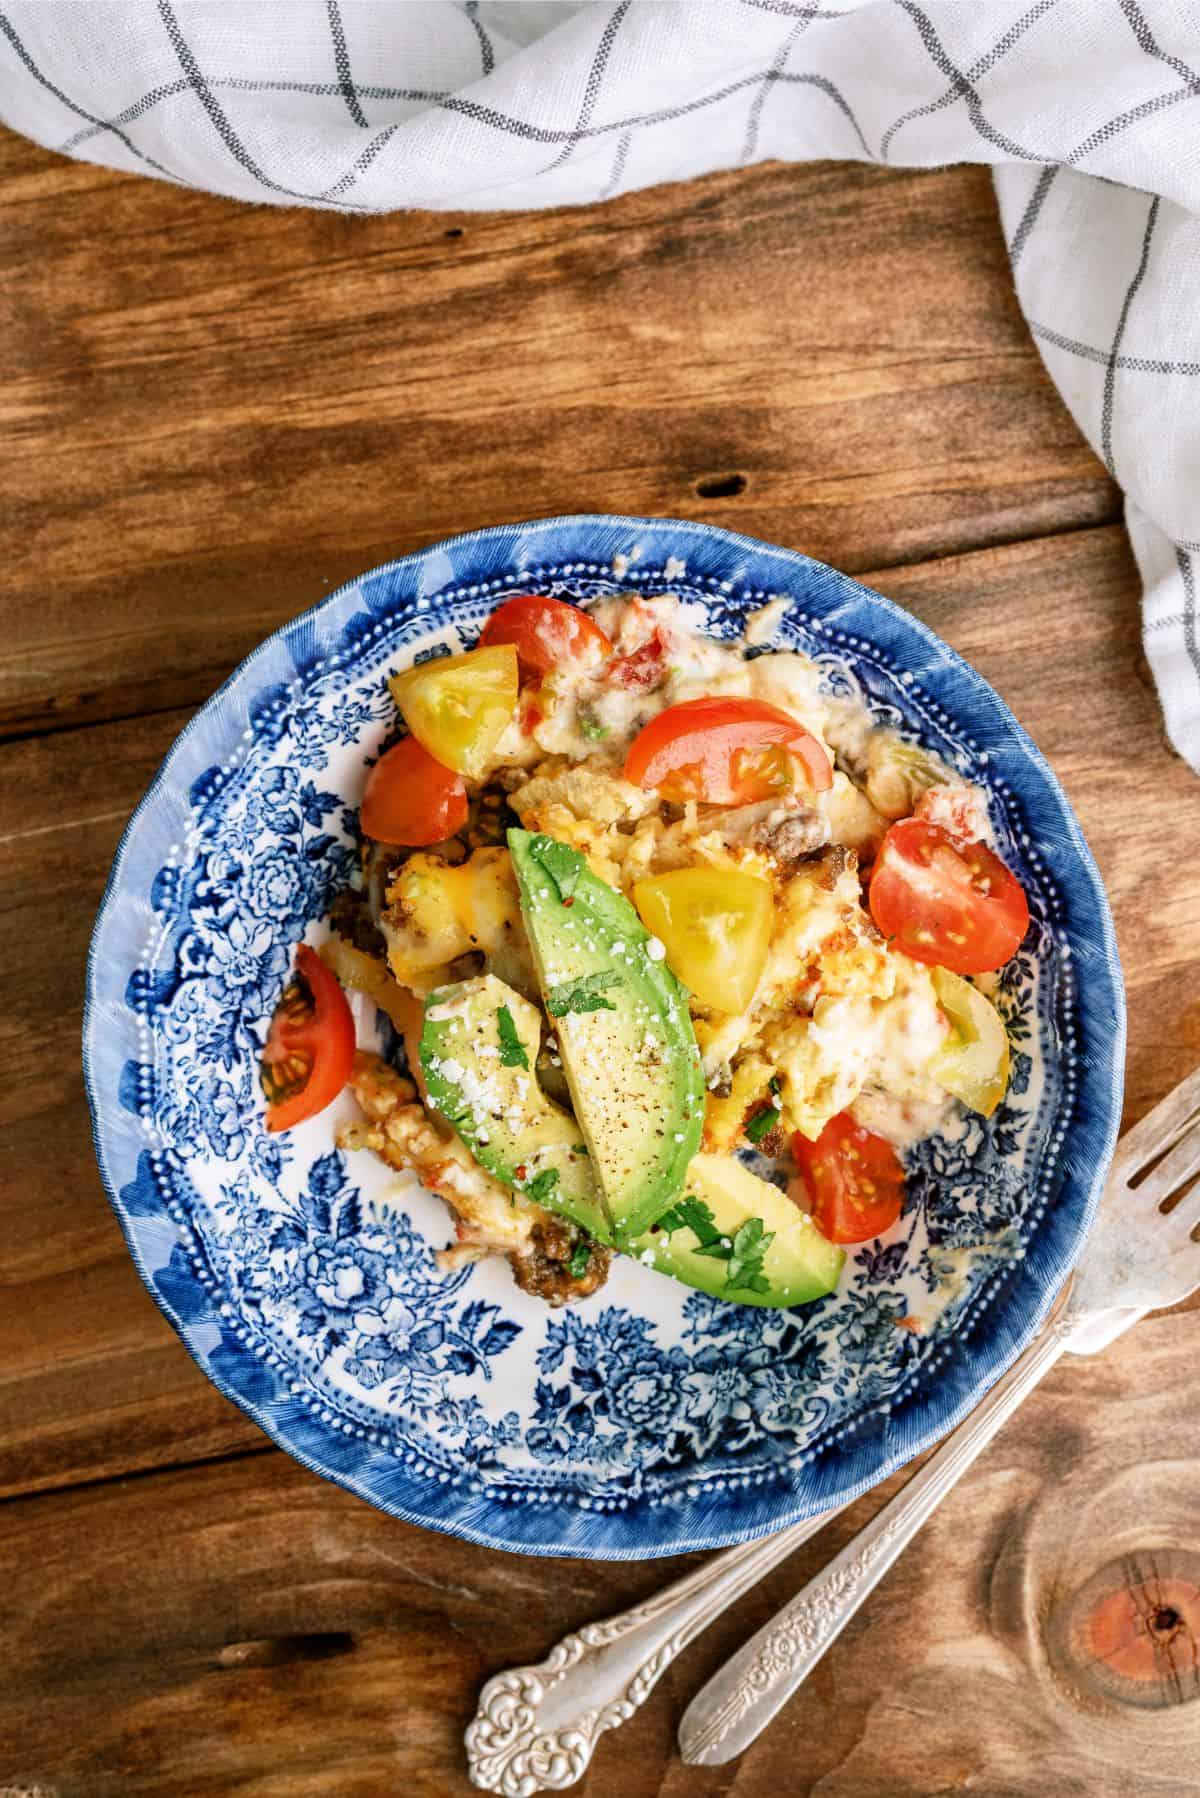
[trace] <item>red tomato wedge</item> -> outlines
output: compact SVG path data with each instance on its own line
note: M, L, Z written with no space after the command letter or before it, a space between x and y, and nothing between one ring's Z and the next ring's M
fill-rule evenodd
M614 684L634 691L648 691L660 685L665 680L667 671L667 647L660 631L656 628L650 638L637 649L625 655L614 658L607 671L607 678Z
M414 737L406 737L382 755L368 774L360 809L360 822L363 833L376 841L396 845L418 847L440 842L451 836L468 821L468 801L463 777L440 764Z
M856 1125L847 1111L831 1119L814 1142L797 1132L793 1138L793 1153L807 1190L814 1224L829 1241L842 1244L867 1241L887 1231L900 1215L904 1197L904 1170L894 1149L885 1139Z
M763 701L737 697L713 697L687 701L665 709L645 725L631 745L623 771L627 781L655 790L672 801L698 800L721 805L742 805L785 794L799 779L810 790L823 791L833 783L830 759L820 744L795 718Z
M296 970L276 1008L262 1057L261 1082L268 1100L267 1129L273 1132L285 1131L324 1110L345 1086L351 1071L355 1050L355 1031L351 1011L338 980L312 948L301 943L296 954Z
M885 836L872 873L869 892L870 912L879 931L910 958L963 975L999 969L1016 953L1029 925L1028 901L1019 882L993 852L980 842L964 843L939 826L913 818L893 824Z
M556 667L592 653L599 659L612 654L613 645L603 630L582 609L551 597L529 594L506 600L488 620L480 635L478 648L510 643L516 647L521 678L539 681Z

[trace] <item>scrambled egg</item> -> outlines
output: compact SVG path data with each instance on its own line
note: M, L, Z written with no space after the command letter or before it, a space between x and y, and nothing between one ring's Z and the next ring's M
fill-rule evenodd
M892 817L907 811L929 777L930 759L873 725L862 701L821 694L818 670L808 658L786 652L744 658L741 646L714 642L693 629L680 602L669 598L604 603L594 614L621 650L631 652L657 631L670 659L665 683L652 692L628 690L556 670L538 695L545 716L499 747L494 776L523 827L548 833L582 852L597 875L627 894L644 877L695 866L745 870L771 881L776 915L766 962L749 1006L734 1016L691 1005L709 1090L704 1149L733 1150L752 1110L769 1099L782 1113L777 1130L815 1138L836 1113L861 1105L861 1119L899 1143L935 1128L947 1097L925 1071L947 1032L928 969L887 949L864 906L858 873L859 855L873 853ZM839 768L829 789L808 801L728 807L672 803L621 778L625 752L642 723L667 705L720 693L759 697L795 715L856 777ZM391 879L382 921L391 972L405 986L422 993L461 972L468 957L532 998L537 986L507 850L483 846L455 867L434 853L413 854Z

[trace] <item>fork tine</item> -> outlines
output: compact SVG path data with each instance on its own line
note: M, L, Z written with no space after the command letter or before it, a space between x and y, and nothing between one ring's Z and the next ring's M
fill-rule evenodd
M1137 1187L1132 1196L1140 1206L1157 1207L1164 1201L1180 1191L1200 1169L1200 1122L1196 1122Z
M1178 1140L1187 1126L1200 1110L1200 1068L1198 1068L1122 1137L1115 1156L1110 1178L1127 1182L1149 1163Z
M1196 1183L1188 1190L1168 1216L1163 1221L1173 1229L1177 1238L1191 1238L1193 1231L1200 1222L1200 1183ZM1193 1252L1200 1256L1200 1244Z

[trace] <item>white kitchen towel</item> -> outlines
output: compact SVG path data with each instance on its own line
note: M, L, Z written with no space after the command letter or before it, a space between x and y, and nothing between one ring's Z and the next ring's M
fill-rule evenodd
M39 142L70 155L255 202L312 205L361 213L407 208L519 208L601 201L622 191L767 159L846 158L922 168L965 160L992 164L1019 298L1038 347L1075 417L1127 495L1127 521L1144 580L1144 640L1174 745L1200 771L1200 4L1182 0L849 0L838 6L781 0L591 0L587 3L345 0L0 0L0 119Z

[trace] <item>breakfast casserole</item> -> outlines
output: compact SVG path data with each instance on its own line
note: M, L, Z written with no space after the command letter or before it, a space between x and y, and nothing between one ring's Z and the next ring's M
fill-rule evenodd
M362 1114L338 1140L417 1174L453 1211L456 1236L443 1265L505 1255L520 1286L556 1305L594 1293L619 1253L721 1299L768 1306L800 1305L834 1290L848 1244L881 1237L903 1210L905 1150L945 1127L956 1106L989 1116L1006 1093L1010 1049L988 980L1017 950L1029 921L1024 892L994 851L985 795L917 742L876 723L851 679L831 685L807 655L770 647L784 602L766 604L735 642L706 636L703 613L671 595L605 598L586 610L560 599L524 593L499 605L468 652L436 654L391 677L397 728L368 773L360 804L361 878L336 901L321 952L302 946L263 1057L269 1128L284 1129L322 1109L348 1082ZM392 1021L404 1058L357 1052L345 987L362 992Z

